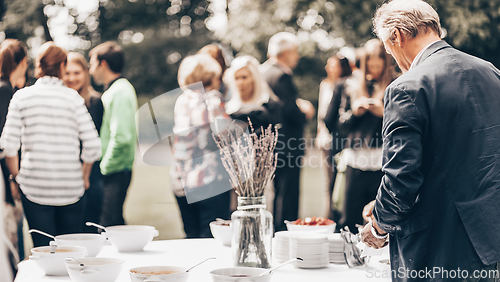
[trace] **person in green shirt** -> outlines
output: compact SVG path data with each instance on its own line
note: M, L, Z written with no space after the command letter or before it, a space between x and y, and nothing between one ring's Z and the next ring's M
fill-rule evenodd
M137 98L135 90L131 83L121 76L125 61L123 49L114 42L106 42L99 45L90 51L90 73L97 84L104 85L105 91L102 96L102 100L104 107L104 112L102 126L100 132L102 147L102 157L100 167L103 176L104 186L102 214L100 224L106 226L126 224L123 217L123 205L131 179L136 144L137 142L135 122L135 114L137 110Z

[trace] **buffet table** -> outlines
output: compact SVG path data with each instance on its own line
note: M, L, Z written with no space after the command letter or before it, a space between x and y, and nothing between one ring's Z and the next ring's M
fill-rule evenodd
M189 267L209 257L214 257L218 259L208 261L190 271L189 282L212 282L210 271L218 268L232 267L231 252L231 247L225 247L219 242L214 239L192 239L188 240L176 240L154 241L150 243L145 247L143 252L129 253L120 253L112 246L105 246L98 257L108 257L124 259L125 263L117 282L130 282L129 269L141 266L165 265ZM275 271L271 281L303 282L306 278L316 282L329 281L354 281L358 282L365 281L390 281L390 278L379 278L384 274L390 273L390 267L379 262L385 257L372 257L367 268L355 268L351 269L346 265L330 264L327 268L317 269L299 269L290 264ZM27 260L19 263L19 271L15 281L19 282L54 281L71 281L70 277L45 276L41 269L32 261Z

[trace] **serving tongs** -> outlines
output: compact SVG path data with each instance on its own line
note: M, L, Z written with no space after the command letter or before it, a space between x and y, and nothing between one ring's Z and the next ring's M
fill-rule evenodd
M344 240L345 244L344 251L344 256L347 264L350 268L354 267L365 266L368 264L369 258L367 257L361 257L361 251L356 245L361 241L360 234L356 235L350 232L349 228L347 226L339 231L341 231L341 236Z

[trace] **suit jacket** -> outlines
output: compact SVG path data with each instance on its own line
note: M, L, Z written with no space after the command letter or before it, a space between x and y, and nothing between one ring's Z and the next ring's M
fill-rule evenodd
M304 150L303 140L301 140L306 122L306 117L304 113L302 113L296 104L296 100L298 97L298 92L292 80L292 76L284 71L280 65L268 62L263 65L261 70L264 78L272 90L278 97L282 103L281 117L282 127L279 131L281 144L277 146L277 149L283 151L288 151L292 153L302 154ZM285 145L289 142L289 146Z
M490 63L456 50L443 41L438 41L429 47L412 69L394 81L386 90L383 129L383 169L384 175L376 200L374 215L380 227L391 234L390 239L391 267L396 270L395 281L418 281L405 275L398 275L399 271L432 269L436 267L451 270L474 270L500 261L500 71ZM426 281L447 280L445 275L434 275Z

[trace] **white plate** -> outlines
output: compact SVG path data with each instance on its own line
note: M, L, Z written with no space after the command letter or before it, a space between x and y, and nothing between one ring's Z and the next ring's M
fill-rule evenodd
M289 231L280 231L275 233L275 237L273 238L278 239L288 240L290 233Z
M292 241L296 241L306 243L319 243L328 242L327 235L322 233L308 232L295 232L290 235L290 240Z
M317 256L321 255L325 256L329 256L329 253L325 251L319 251L313 252L315 251L299 250L291 250L290 253L291 255L294 254L301 256Z

